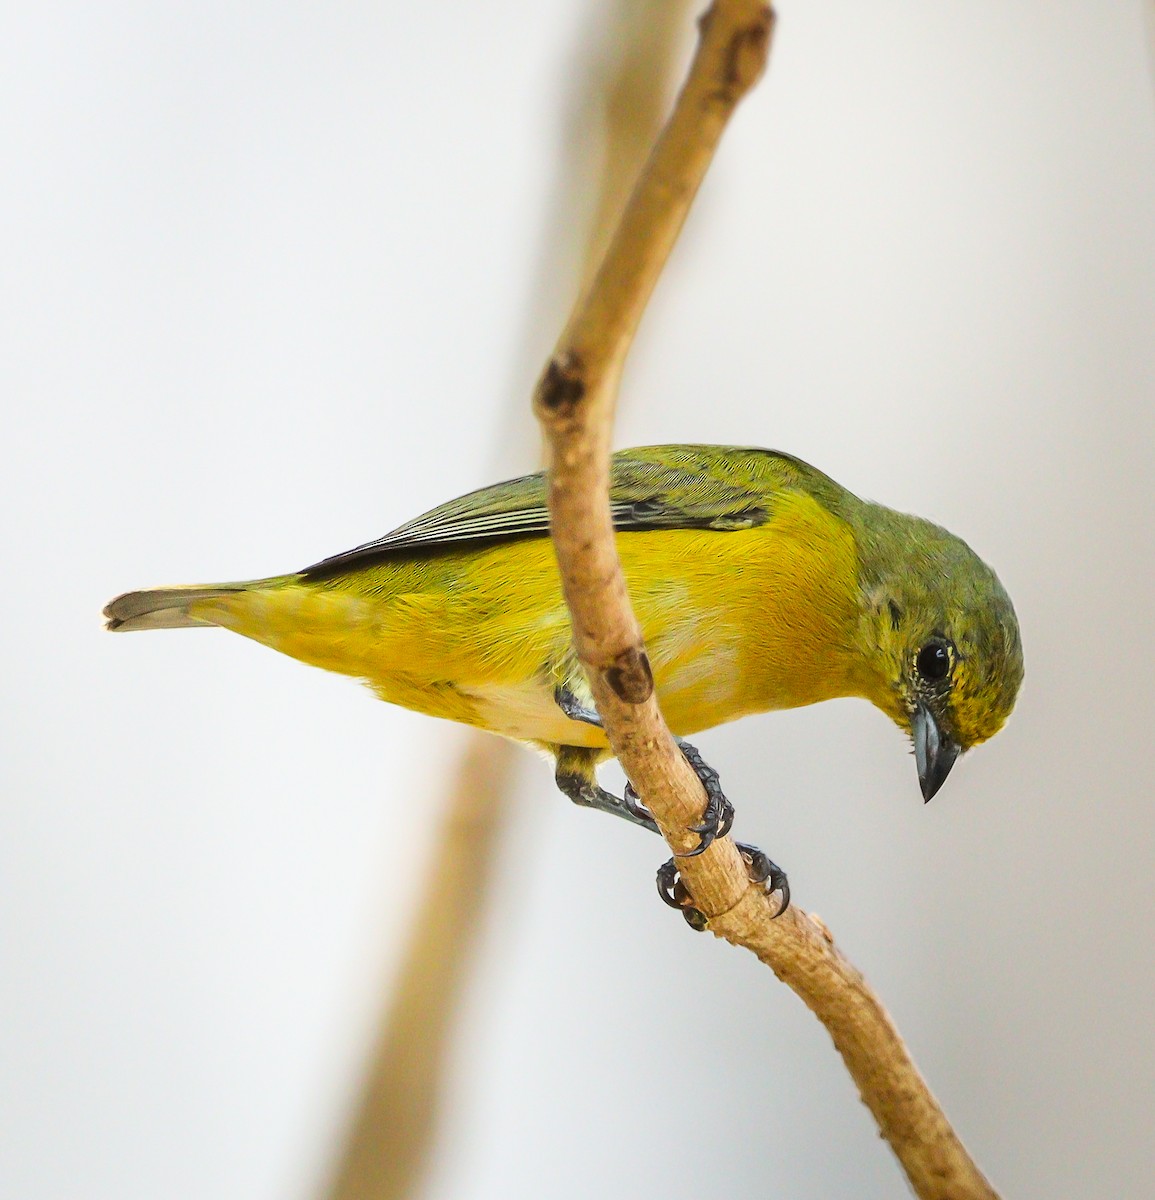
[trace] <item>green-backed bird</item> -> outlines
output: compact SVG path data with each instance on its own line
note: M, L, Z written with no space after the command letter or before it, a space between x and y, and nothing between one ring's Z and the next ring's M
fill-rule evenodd
M938 791L959 754L997 733L1014 705L1024 672L1020 635L1012 603L992 570L959 538L925 520L859 499L824 474L788 454L755 448L671 444L623 451L613 456L611 498L621 562L650 657L658 699L672 732L684 736L748 714L856 695L874 702L912 738L922 794L927 801ZM539 473L491 486L448 502L369 543L291 573L243 582L155 589L122 594L104 610L112 630L221 626L310 664L359 678L388 702L483 728L546 750L556 759L558 784L574 799L649 824L645 810L598 789L593 771L610 753L575 653L548 529L545 476Z

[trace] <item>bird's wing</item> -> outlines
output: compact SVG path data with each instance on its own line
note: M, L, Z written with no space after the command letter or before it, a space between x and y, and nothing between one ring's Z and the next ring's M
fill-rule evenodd
M825 476L788 455L757 449L690 445L649 447L620 452L613 457L611 469L611 509L615 528L624 531L667 529L708 529L726 531L750 528L768 521L774 494L786 487L804 485L816 478L836 488ZM383 560L474 543L547 535L549 528L545 473L538 473L486 487L436 507L382 537L308 567L301 574L314 578L340 574Z

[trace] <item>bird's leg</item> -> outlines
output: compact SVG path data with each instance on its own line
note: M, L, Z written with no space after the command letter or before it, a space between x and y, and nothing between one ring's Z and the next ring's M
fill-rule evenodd
M600 755L598 751L580 747L561 747L558 752L555 773L555 784L571 801L579 805L614 814L653 832L660 832L651 814L636 798L628 786L624 797L620 798L601 788L596 781L596 763ZM566 716L574 720L600 728L603 724L595 709L583 705L575 693L563 685L557 685L554 695L555 701Z
M790 890L787 876L766 854L756 847L742 843L736 843L751 882L764 886L766 893L780 892L782 901L773 919L782 915L790 905ZM681 910L685 919L695 930L702 931L707 927L708 918L693 905L678 871L676 858L670 858L657 872L656 881L659 894L663 901L670 906Z
M656 880L659 894L665 903L681 910L688 923L697 930L705 930L709 919L694 906L678 872L677 857L692 857L702 853L716 838L727 836L733 823L734 809L721 789L719 773L705 763L695 747L676 737L677 744L702 783L707 795L707 803L702 822L690 828L700 835L700 845L686 854L671 858L658 870ZM555 780L559 789L577 804L614 814L655 832L660 832L656 822L628 782L621 799L598 786L595 773L599 751L588 748L566 746L558 749ZM765 886L767 893L781 892L781 904L775 918L783 913L790 904L790 889L786 874L761 849L748 844L736 843L751 882ZM602 729L602 721L594 709L584 705L570 689L560 684L555 690L555 701L567 717Z
M557 787L575 804L616 815L653 832L660 832L656 823L644 806L630 804L599 786L596 779L596 763L601 754L598 750L586 747L560 747L557 753L555 780Z
M557 771L555 777L559 788L576 803L606 811L611 811L643 827L658 831L658 826L631 784L627 782L623 796L619 799L597 786L592 764L584 778L567 766L563 777L562 755L559 754ZM691 827L691 831L699 834L699 845L680 857L692 857L700 854L717 838L728 834L733 823L734 810L721 788L719 774L704 761L694 746L676 738L677 743L687 761L702 783L707 796L707 803L701 823ZM555 701L564 714L574 720L601 728L603 723L595 710L582 704L573 691L562 684L555 688ZM574 752L577 748L566 747L564 752Z

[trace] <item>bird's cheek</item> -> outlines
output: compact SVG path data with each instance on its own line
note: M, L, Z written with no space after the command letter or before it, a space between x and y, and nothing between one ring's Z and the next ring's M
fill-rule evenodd
M885 689L881 695L870 697L908 736L911 732L912 715L915 709L915 702L904 688L890 684Z

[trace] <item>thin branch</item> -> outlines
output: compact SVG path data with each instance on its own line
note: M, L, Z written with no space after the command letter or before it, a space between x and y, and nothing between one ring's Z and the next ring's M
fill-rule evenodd
M687 852L698 839L686 829L700 819L705 802L701 785L677 749L658 709L649 663L618 560L608 501L611 428L621 371L638 324L724 129L736 106L765 69L774 15L760 0L715 0L701 23L701 38L689 75L590 289L580 301L537 388L534 406L551 447L550 506L553 535L575 641L614 752L676 852ZM734 843L726 837L699 857L679 860L682 879L715 935L751 950L800 996L825 1025L880 1128L922 1200L998 1200L952 1130L884 1009L855 968L839 953L825 928L794 906L775 922L776 904L760 886L751 885Z
M390 987L376 1043L326 1193L328 1200L404 1200L420 1192L434 1150L452 1046L474 944L485 921L488 896L500 856L493 852L506 813L518 750L513 743L479 731L471 731L450 789L405 954ZM565 139L567 196L579 195L582 207L590 209L584 234L571 209L553 214L542 274L549 279L565 278L576 251L582 280L589 278L597 264L633 181L660 127L669 88L678 68L677 57L690 0L617 0L594 39L592 68L582 72L577 124L583 135ZM580 153L601 134L599 171Z

